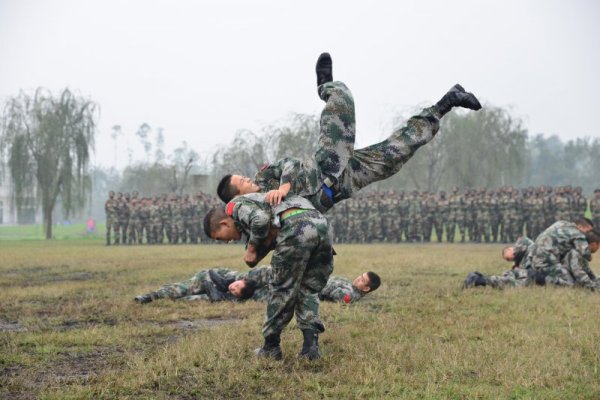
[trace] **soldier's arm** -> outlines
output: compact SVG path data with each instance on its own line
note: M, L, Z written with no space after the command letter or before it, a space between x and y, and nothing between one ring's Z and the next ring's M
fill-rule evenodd
M247 200L244 200L237 203L234 210L234 214L236 219L248 227L248 234L249 238L248 242L248 246L256 249L264 239L266 239L269 234L271 217L270 212L263 209L255 203Z
M252 270L244 277L248 280L252 280L256 284L256 288L264 287L264 286L268 285L270 279L270 275L272 270L270 265L262 265Z

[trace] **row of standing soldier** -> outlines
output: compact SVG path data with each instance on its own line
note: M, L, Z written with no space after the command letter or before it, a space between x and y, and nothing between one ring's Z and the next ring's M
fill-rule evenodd
M208 240L201 228L201 221L208 209L220 203L218 199L200 192L193 196L186 194L181 196L174 194L140 198L138 192L125 193L109 191L109 199L105 202L106 222L106 244L142 244L145 240L147 244L161 244L165 242L170 244L189 243L195 244Z
M573 220L585 214L588 208L588 201L583 195L580 187L561 186L554 189L550 186L530 187L519 190L508 185L495 189L467 189L461 192L458 188L453 188L449 194L412 191L408 193L391 191L370 192L337 204L328 216L334 232L335 241L339 243L400 242L433 241L433 233L440 243L444 236L448 242L513 242L520 236L536 237L543 229L557 220ZM594 222L600 226L600 189L596 189L589 204Z
M524 233L529 237L535 237L547 226L558 220L574 220L585 213L588 208L588 201L582 194L581 188L543 186L536 188L531 187L519 190L509 186L496 189L467 189L461 192L458 188L453 188L448 195L443 190L439 193L393 191L369 192L339 203L328 214L336 242L341 243L398 242L432 241L434 233L438 242L445 235L447 242L513 242ZM147 244L160 244L166 242L172 244L210 242L201 229L201 221L207 210L221 203L217 198L200 192L193 196L172 194L140 198L138 193L115 193L111 191L105 205L107 221L106 244L141 244L145 235ZM589 205L595 225L600 226L600 189L596 189Z

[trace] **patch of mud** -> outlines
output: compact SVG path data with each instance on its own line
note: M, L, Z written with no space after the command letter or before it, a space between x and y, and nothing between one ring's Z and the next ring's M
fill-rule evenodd
M166 326L170 326L178 329L189 330L195 330L214 327L217 326L240 323L239 322L243 319L239 318L216 318L212 319L202 319L188 320L170 321L159 325Z
M0 398L15 399L30 399L39 398L39 394L49 387L53 388L68 385L89 383L98 373L120 368L125 365L125 361L118 359L123 359L123 350L111 348L100 348L90 352L61 352L47 364L27 368L17 365L0 369L0 389L4 384L8 392L0 393Z
M12 322L0 321L0 332L6 331L17 332L22 332L27 331L27 328L17 322Z

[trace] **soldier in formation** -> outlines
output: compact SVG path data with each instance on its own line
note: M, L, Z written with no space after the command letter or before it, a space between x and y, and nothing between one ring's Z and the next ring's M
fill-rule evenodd
M387 191L363 193L338 204L327 215L332 227L335 243L412 242L446 241L451 243L455 242L492 243L514 243L520 236L537 237L544 228L559 220L576 220L588 213L588 203L579 186L573 189L567 186L554 189L545 186L537 188L529 187L521 190L508 186L493 189L466 189L452 188L448 195L443 191L438 193L413 191ZM589 203L589 210L600 225L600 189Z
M137 191L123 193L111 191L105 204L106 222L106 245L130 244L184 244L188 243L193 244L212 241L204 235L201 225L201 219L209 208L219 203L218 199L200 192L192 196L185 194L183 196L162 194L149 197L140 197Z

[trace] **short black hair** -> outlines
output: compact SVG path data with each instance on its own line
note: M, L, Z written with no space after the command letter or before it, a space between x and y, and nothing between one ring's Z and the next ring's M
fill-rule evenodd
M372 292L379 288L380 284L381 284L381 280L378 274L374 272L370 271L366 273L369 279L369 284L370 292Z
M205 234L210 238L212 238L211 233L218 230L219 226L219 222L228 217L223 207L215 207L208 211L208 212L205 216L203 222L203 226Z
M594 228L594 224L593 223L590 219L583 216L579 216L575 221L576 225L585 226L590 226L588 227Z
M245 284L244 285L240 292L240 296L239 299L244 300L250 299L253 296L257 286L255 281L246 279L244 279Z
M218 197L225 203L230 202L239 192L235 187L231 185L231 180L232 174L227 174L221 179L218 185L217 190Z
M590 243L600 243L600 229L596 228L592 230L585 233L586 238L589 244Z

